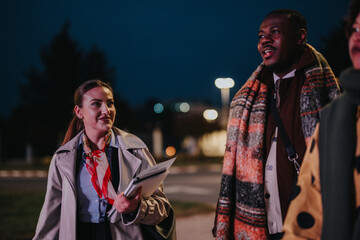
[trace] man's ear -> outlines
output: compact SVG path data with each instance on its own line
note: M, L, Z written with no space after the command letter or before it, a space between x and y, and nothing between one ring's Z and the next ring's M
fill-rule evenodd
M83 119L83 115L82 110L77 104L74 108L74 111L76 115L79 119Z
M298 30L298 40L297 44L301 46L306 44L307 40L307 34L306 30L302 28L303 29Z

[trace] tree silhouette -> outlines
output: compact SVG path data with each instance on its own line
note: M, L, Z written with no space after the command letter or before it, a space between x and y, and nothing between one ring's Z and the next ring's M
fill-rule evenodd
M321 52L327 60L333 71L336 77L338 77L342 71L352 65L349 55L348 50L348 41L346 37L345 32L346 21L342 19L341 23L334 26L333 30L331 30L327 36L322 38L323 44L324 42L324 47Z
M38 156L51 155L61 142L68 125L73 115L73 95L76 88L83 82L90 79L100 79L114 86L114 77L115 69L108 66L108 62L106 56L94 45L87 55L81 50L76 42L70 38L69 31L70 24L66 22L59 34L57 34L48 46L42 47L40 54L43 69L39 69L34 66L32 66L24 73L29 82L19 85L20 100L20 104L12 113L7 124L4 135L7 139L5 156L18 157L23 157L26 144L30 143L34 149L34 153ZM127 105L117 94L115 103L123 107L119 112L128 111Z

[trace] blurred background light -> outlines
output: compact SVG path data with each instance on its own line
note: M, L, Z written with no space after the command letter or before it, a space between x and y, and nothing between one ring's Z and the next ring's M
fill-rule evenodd
M174 156L176 154L176 150L175 147L171 146L168 146L165 151L166 155L170 157Z
M218 78L215 80L215 84L217 88L221 89L226 88L230 88L234 87L235 82L234 81L232 78Z
M180 103L179 108L181 112L185 113L189 111L190 109L190 107L189 103L185 102L181 102L183 103Z
M214 109L208 109L203 112L203 117L207 120L209 121L217 119L218 115L218 112Z
M159 103L156 103L153 108L155 113L159 114L163 112L164 108L163 104Z

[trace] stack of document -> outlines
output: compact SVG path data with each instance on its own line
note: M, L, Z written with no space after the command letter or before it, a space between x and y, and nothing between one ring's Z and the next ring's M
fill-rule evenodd
M124 192L124 196L130 198L135 195L138 188L142 186L141 196L146 197L151 196L157 188L169 173L169 170L174 161L175 161L176 157L173 158L155 165L143 170L139 173L133 178Z

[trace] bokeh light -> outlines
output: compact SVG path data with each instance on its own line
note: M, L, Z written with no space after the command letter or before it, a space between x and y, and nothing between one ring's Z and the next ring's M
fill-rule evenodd
M208 109L203 112L203 117L207 120L209 121L217 119L218 115L218 112L214 109Z
M166 155L170 157L174 156L176 154L176 150L175 147L171 146L168 146L165 151Z
M163 112L164 108L163 104L159 103L156 103L153 108L155 113L159 114Z
M186 102L182 102L179 106L180 111L184 113L188 112L190 109L190 105Z
M235 82L234 81L232 78L217 78L215 81L216 88L217 87L221 89L226 88L230 88L234 87Z

